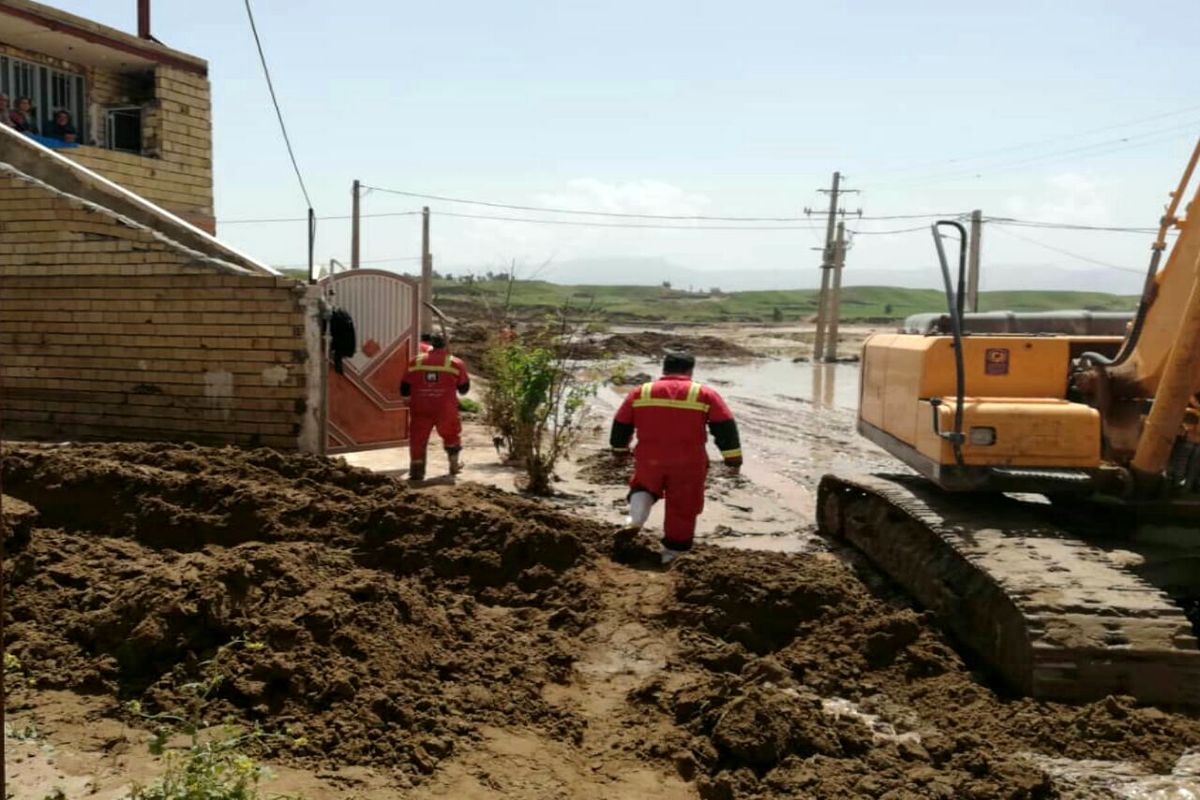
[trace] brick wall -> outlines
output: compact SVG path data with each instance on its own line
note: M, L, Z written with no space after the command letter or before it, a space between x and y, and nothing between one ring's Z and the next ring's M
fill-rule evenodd
M315 372L309 354L315 317L304 287L289 279L251 274L196 252L109 211L56 190L5 165L0 166L0 380L3 387L5 435L12 438L180 440L296 448L317 440L312 394Z
M211 94L208 78L167 66L121 72L86 67L0 43L0 53L85 76L89 120L79 124L82 147L61 150L62 154L135 192L207 232L215 232L212 161ZM138 155L105 149L105 109L121 105L143 106L143 154ZM46 110L38 109L40 117L46 117Z
M209 83L206 78L159 65L154 74L154 100L146 105L143 118L143 156L90 147L64 150L63 154L152 201L209 233L215 232L213 196L211 112Z

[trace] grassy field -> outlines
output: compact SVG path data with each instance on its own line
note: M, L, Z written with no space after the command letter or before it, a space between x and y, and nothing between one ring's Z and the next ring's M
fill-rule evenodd
M574 317L609 321L691 323L738 322L793 322L807 320L816 314L817 290L789 290L734 292L715 295L685 292L654 286L603 286L561 285L538 281L517 281L512 287L511 306L514 316L527 317L569 307ZM841 313L843 321L860 322L901 319L911 314L945 310L945 302L941 291L887 287L848 287L843 290ZM1065 309L1110 310L1134 310L1137 298L1094 292L1041 291L982 292L980 299L980 310L1043 311ZM435 302L449 311L503 307L508 287L504 280L465 283L438 281L435 286Z

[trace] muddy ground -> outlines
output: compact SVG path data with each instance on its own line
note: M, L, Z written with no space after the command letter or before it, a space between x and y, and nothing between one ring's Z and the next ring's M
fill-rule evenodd
M287 734L259 746L281 775L270 789L331 798L833 798L1041 798L1090 795L1060 776L1075 759L1118 760L1139 771L1169 772L1186 749L1200 746L1200 721L1115 698L1073 707L1006 697L958 656L932 623L850 555L825 545L796 555L703 547L664 573L646 539L614 540L611 527L477 484L409 489L391 478L309 456L165 445L93 445L10 449L4 457L5 492L36 508L38 520L8 537L6 636L19 665L9 706L16 796L43 798L50 783L70 787L67 796L118 797L132 776L151 776L158 765L143 750L149 724L124 704L137 699L147 711L171 711L218 652L228 676L203 707L204 716ZM616 492L619 475L595 460L582 465Z

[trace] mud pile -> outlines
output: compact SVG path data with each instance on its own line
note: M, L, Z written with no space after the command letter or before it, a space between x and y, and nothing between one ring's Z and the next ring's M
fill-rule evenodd
M571 343L570 355L575 358L601 358L619 356L635 356L645 358L662 358L668 351L675 350L687 351L706 359L735 359L753 357L755 353L729 339L710 335L695 335L649 331L635 333L619 333Z
M846 565L832 555L802 556L704 550L676 564L675 595L666 619L681 630L684 663L703 667L705 677L682 684L663 676L648 683L630 699L668 713L691 734L685 758L699 766L701 796L713 800L762 797L1039 798L1059 796L1049 776L1030 762L1027 752L1071 758L1132 760L1167 773L1184 750L1200 744L1200 721L1136 705L1130 699L1117 697L1079 707L1006 698L986 686L947 644L932 623L882 586L873 595Z
M593 598L578 574L605 543L600 529L478 485L411 492L390 479L311 457L162 445L104 445L10 451L4 458L5 491L39 509L40 521L7 559L9 648L43 688L63 688L108 696L116 715L119 701L138 699L149 712L172 712L187 700L184 685L203 676L205 661L239 638L257 645L224 649L222 670L227 677L204 711L207 719L233 718L291 734L279 755L301 761L389 765L414 774L430 772L484 724L533 725L567 741L579 735L579 720L541 700L542 686L570 679L574 633L586 624Z

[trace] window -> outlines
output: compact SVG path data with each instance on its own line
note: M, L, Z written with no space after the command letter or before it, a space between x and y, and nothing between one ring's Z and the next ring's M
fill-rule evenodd
M137 107L109 108L107 113L105 141L110 149L138 154L142 153L142 107Z
M85 84L82 76L6 56L0 56L0 91L7 93L14 108L19 97L29 97L33 106L34 118L38 132L44 131L55 112L64 110L71 114L73 123L83 141L85 128Z

